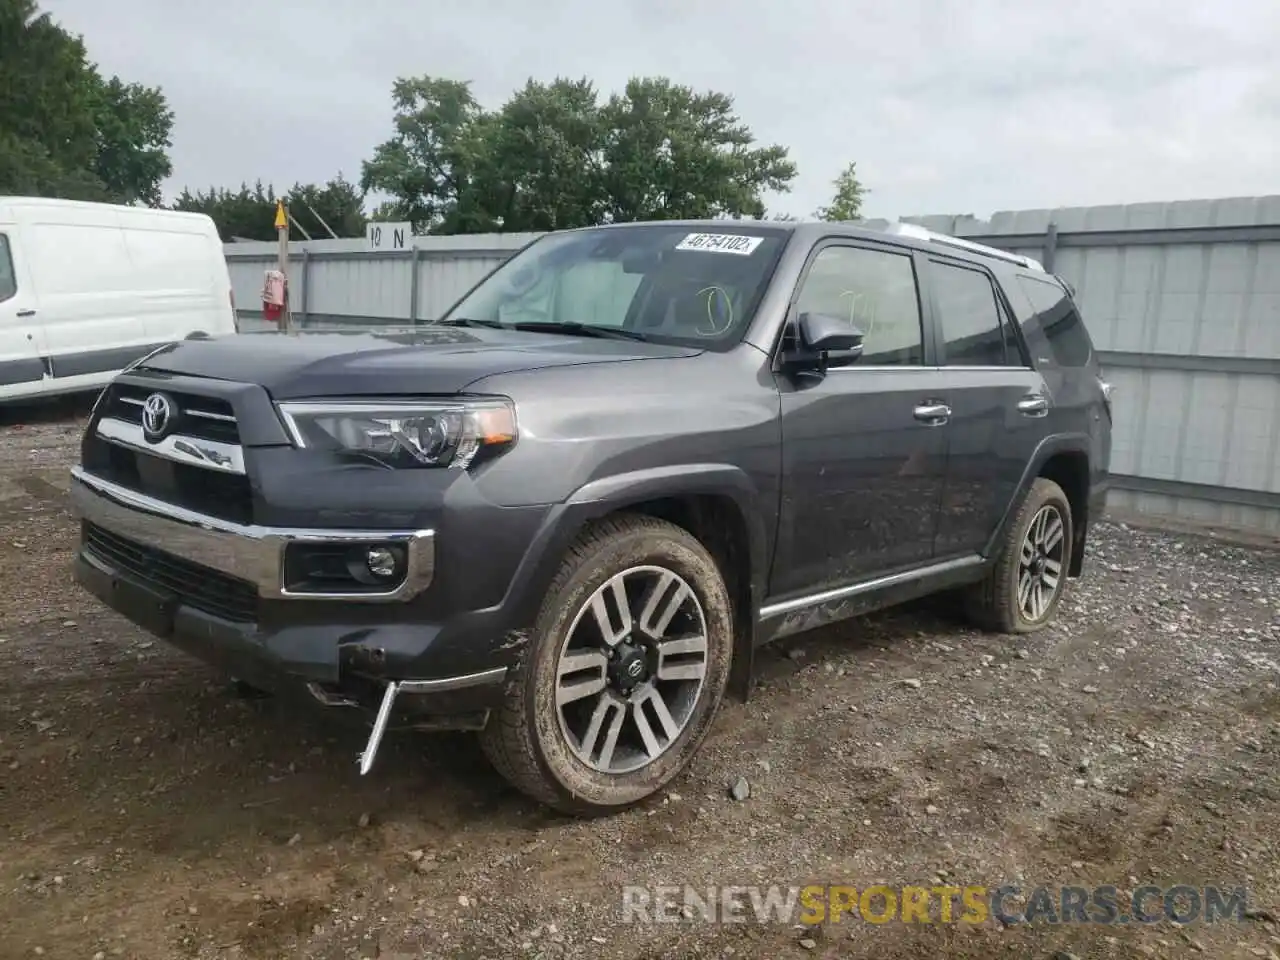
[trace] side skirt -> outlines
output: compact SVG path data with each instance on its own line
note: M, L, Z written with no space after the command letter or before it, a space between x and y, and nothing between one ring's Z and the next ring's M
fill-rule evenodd
M980 580L988 568L988 561L976 553L858 582L809 595L766 605L760 608L755 639L758 645L932 594Z

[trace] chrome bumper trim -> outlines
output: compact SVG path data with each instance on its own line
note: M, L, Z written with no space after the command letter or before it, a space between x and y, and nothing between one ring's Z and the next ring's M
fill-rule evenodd
M393 681L387 683L365 748L357 757L361 775L367 775L372 767L389 721L396 698L401 693L427 693L448 691L501 682L507 677L508 667L501 666L469 674L438 679Z
M98 423L96 432L103 439L129 449L220 472L244 475L245 471L242 446L176 434L168 436L154 443L147 441L141 426L127 421L105 416Z
M95 476L77 466L72 468L71 500L76 515L122 537L255 584L261 597L274 599L339 600L350 602L379 602L408 601L430 586L434 572L434 531L355 530L284 528L237 524L170 504L128 489ZM310 593L285 590L283 579L284 552L287 544L300 542L331 543L353 542L400 543L407 549L407 577L392 590L378 593Z

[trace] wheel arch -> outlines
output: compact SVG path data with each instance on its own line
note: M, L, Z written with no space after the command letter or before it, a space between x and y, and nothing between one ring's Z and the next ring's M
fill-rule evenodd
M1084 434L1060 434L1047 437L1040 442L1025 468L1014 496L1008 504L999 524L984 548L983 556L993 557L1037 478L1049 479L1058 484L1067 497L1072 517L1072 542L1067 573L1072 577L1078 577L1082 570L1088 527L1091 521L1089 515L1090 469L1090 438Z
M535 609L569 546L589 524L619 514L633 513L661 518L688 531L711 552L724 576L733 606L734 648L729 694L745 700L750 690L755 627L767 572L768 543L766 525L755 485L740 467L722 464L688 464L623 473L591 481L574 492L557 512L523 593L521 607L525 612Z

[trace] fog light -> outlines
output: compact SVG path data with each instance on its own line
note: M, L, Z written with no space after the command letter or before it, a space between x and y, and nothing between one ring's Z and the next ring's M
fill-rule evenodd
M365 561L370 572L375 576L381 579L389 579L399 574L399 559L394 551L386 547L372 547L367 550Z

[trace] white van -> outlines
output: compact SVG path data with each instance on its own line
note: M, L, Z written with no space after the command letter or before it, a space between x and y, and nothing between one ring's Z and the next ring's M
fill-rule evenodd
M237 324L229 274L216 226L207 215L106 204L0 196L0 401L95 390L105 385L125 366L162 345L198 332L214 335L236 332Z

